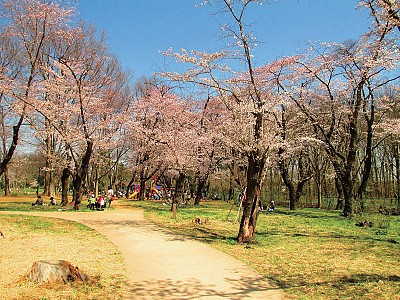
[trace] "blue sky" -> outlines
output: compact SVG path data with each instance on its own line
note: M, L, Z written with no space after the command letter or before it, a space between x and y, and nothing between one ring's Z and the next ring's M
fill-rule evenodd
M221 16L214 15L215 8L209 7L195 7L202 0L79 0L78 7L81 18L94 24L100 30L105 30L111 51L118 56L123 66L131 70L135 78L143 76L149 76L163 68L165 61L159 51L164 51L171 47L175 50L182 48L189 50L212 51L223 48L223 43L218 37L220 33ZM362 34L367 31L370 21L366 10L355 10L358 0L278 0L262 6L253 6L246 19L251 24L253 33L261 43L255 53L256 63L261 65L282 56L294 54L304 49L306 41L333 41L340 42L350 39L356 39ZM174 69L174 65L168 65L169 70Z

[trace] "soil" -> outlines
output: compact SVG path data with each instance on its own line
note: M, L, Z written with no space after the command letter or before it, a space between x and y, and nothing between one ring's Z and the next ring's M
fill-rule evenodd
M256 299L284 299L284 294L276 285L241 262L224 253L214 249L207 245L178 235L163 229L145 220L142 210L119 208L111 210L89 212L46 212L28 213L42 216L59 218L76 221L91 227L107 237L119 248L125 259L129 281L126 299Z

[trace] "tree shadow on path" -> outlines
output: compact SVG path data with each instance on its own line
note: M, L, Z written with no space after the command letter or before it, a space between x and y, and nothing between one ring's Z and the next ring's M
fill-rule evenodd
M150 281L139 281L134 283L134 286L129 286L129 293L135 297L129 299L174 299L178 300L201 299L230 299L234 300L247 299L280 299L281 294L278 287L273 287L261 277L248 277L244 276L239 279L233 279L225 278L227 284L234 286L228 291L219 289L215 286L202 284L199 280L193 278L183 281L175 281L170 279Z

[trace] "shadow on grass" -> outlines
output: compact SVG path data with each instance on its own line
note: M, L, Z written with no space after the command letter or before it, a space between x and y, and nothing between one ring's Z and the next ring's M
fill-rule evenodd
M353 274L350 276L345 276L337 278L337 280L333 280L321 281L314 283L307 282L301 275L297 276L291 276L289 275L283 279L274 278L279 286L284 289L296 288L306 286L309 288L313 287L322 286L330 286L334 288L343 289L347 286L356 285L360 285L364 284L369 283L387 282L396 283L400 282L400 276L396 275L383 276L376 274Z
M318 209L312 210L308 209L298 210L282 210L276 209L273 213L273 214L289 216L296 216L313 219L320 219L324 220L327 219L331 221L332 217L347 219L343 215L341 211L337 210L322 210Z
M290 211L283 210L281 211L277 210L272 214L288 216L298 217L298 224L295 220L291 223L286 220L278 228L276 224L270 225L267 232L265 227L258 228L257 234L265 238L269 236L281 236L297 238L301 237L308 238L345 239L350 241L371 242L381 242L393 244L400 244L399 235L393 230L389 231L385 228L381 228L378 221L373 219L373 227L360 227L356 226L357 220L341 216L339 211L322 211L318 210L312 211L308 210ZM316 220L315 224L312 220Z
M322 238L331 239L339 239L343 240L344 239L352 241L369 242L382 242L392 244L399 244L400 242L392 237L384 238L383 239L382 235L378 235L373 232L368 235L361 235L340 233L318 232L312 232L308 233L304 232L283 232L275 230L268 231L270 232L262 231L257 231L256 236L261 236L259 237L267 238L271 236L280 236L298 238L317 238L324 239Z
M192 229L196 232L198 232L203 235L201 236L199 236L195 234L192 234L191 237L198 239L204 242L211 242L217 240L225 240L236 241L236 238L223 235L220 234L212 231L213 230L206 228L202 228L196 227Z
M400 276L395 275L385 276L374 274L354 274L350 276L345 276L339 279L338 282L340 284L347 284L360 283L377 282L381 281L394 282L400 282Z

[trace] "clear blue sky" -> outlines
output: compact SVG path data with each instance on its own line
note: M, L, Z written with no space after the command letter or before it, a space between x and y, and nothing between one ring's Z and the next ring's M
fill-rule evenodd
M212 15L213 9L209 7L195 7L202 0L79 0L78 8L81 18L95 24L99 31L105 29L111 51L118 56L123 66L131 70L136 78L143 76L149 76L153 73L159 71L159 67L163 68L164 58L159 52L171 47L175 50L182 48L189 50L210 51L217 50L222 47L221 40L217 38L220 32L219 24L224 22L219 16ZM366 10L355 10L358 0L278 0L263 6L254 5L246 20L252 24L252 30L257 38L261 43L255 53L256 62L259 66L281 56L294 54L305 47L305 41L331 41L342 42L349 39L357 39L362 33L366 32L371 21ZM173 65L169 65L168 69L174 69Z

